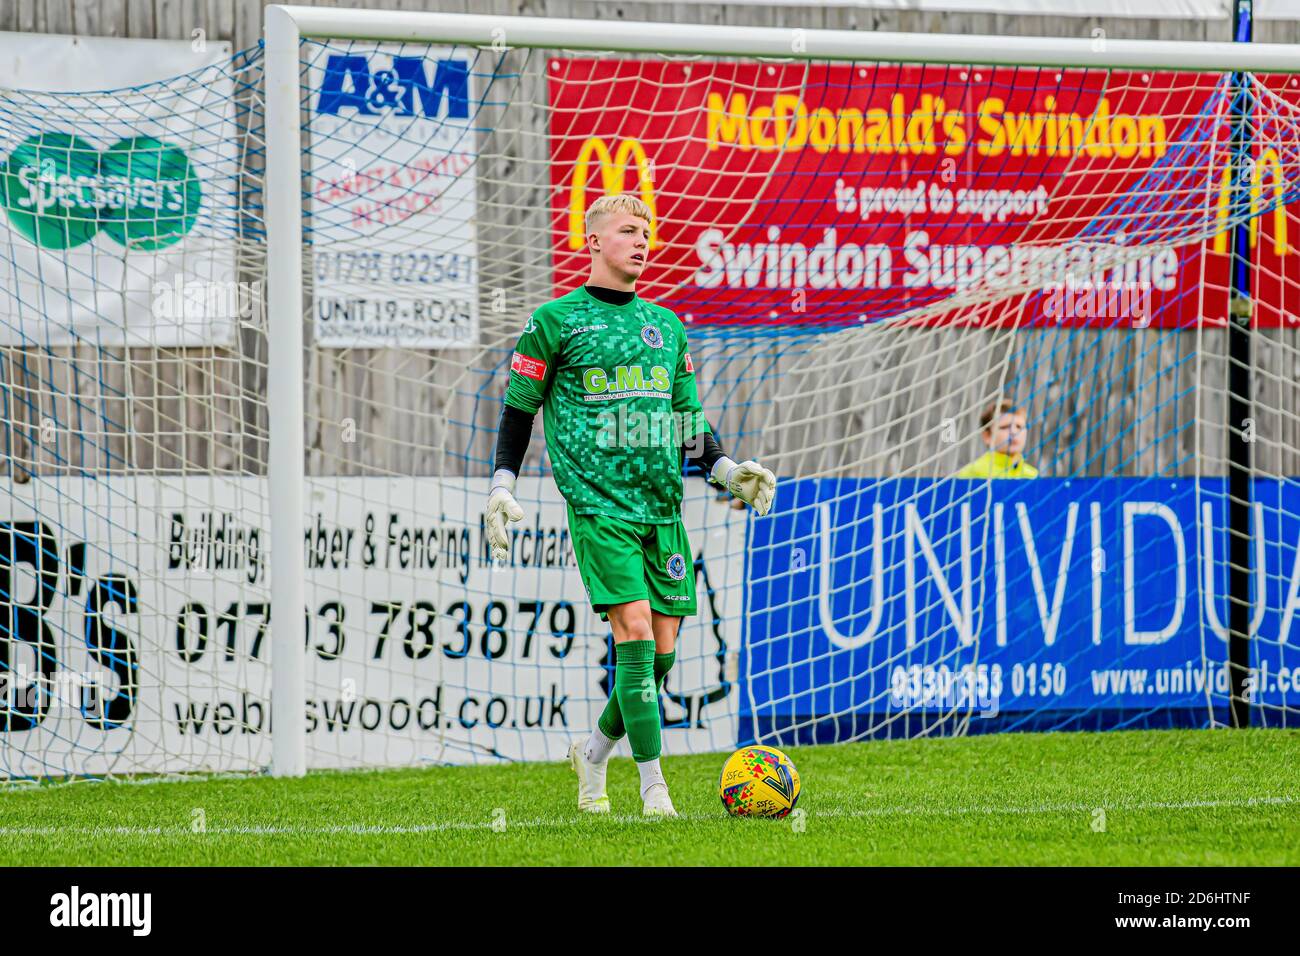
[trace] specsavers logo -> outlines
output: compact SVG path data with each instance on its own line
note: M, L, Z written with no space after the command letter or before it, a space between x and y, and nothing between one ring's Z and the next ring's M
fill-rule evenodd
M591 137L586 140L580 150L574 167L569 209L569 250L580 250L586 246L585 217L587 206L587 191L591 176L591 164L594 158L599 164L601 195L623 195L626 176L629 169L635 167L640 198L646 203L657 221L652 163L640 142L634 139L622 139L612 155L604 140L598 137ZM659 249L657 222L651 222L650 250Z
M27 138L0 165L0 201L12 227L39 247L68 250L91 240L100 230L130 250L149 251L167 247L181 240L194 226L201 203L201 185L188 158L181 148L150 137L135 137L122 140L103 151L74 134L43 132Z

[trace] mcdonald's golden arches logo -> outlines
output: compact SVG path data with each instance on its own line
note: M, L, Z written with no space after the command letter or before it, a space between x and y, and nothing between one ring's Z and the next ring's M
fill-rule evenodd
M1276 151L1271 147L1262 151L1253 168L1249 195L1250 203L1249 246L1253 249L1257 244L1261 218L1257 214L1263 192L1264 176L1271 173L1274 228L1273 243L1275 253L1281 257L1289 253L1287 226L1287 214L1283 202L1286 183L1280 159ZM1232 178L1231 166L1226 166L1222 173L1215 218L1221 229L1214 237L1213 248L1214 253L1226 253L1228 249L1228 229L1224 228L1229 217L1231 208Z
M612 155L605 141L599 137L590 137L582 144L574 168L569 207L569 250L580 250L586 246L585 223L588 184L591 180L590 169L593 159L599 163L601 188L604 195L619 195L624 193L627 172L634 167L640 197L649 207L655 219L651 224L650 250L659 248L652 164L640 142L635 139L621 139Z

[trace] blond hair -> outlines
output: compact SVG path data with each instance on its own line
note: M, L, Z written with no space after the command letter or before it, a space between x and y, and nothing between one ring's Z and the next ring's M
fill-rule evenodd
M585 231L588 236L597 230L602 220L612 214L623 213L640 218L653 225L653 213L648 204L636 196L628 194L602 196L594 201L587 210L585 218Z

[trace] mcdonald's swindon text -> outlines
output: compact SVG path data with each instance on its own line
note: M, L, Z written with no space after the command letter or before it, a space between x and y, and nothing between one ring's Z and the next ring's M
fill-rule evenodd
M1005 299L979 320L1003 324L1185 327L1226 323L1233 179L1224 166L1228 146L1188 166L1184 142L1213 109L1219 77L1213 75L993 69L980 72L921 66L791 65L566 60L548 75L552 120L553 241L556 295L568 290L587 273L582 214L596 195L629 192L642 198L657 215L643 291L695 323L856 323L929 307L933 321L946 321L944 300L967 289L1008 290ZM1286 289L1300 283L1300 263L1291 247L1280 155L1271 147L1261 151L1247 174L1252 211L1251 246L1259 277L1255 323L1263 326L1296 324L1283 305ZM1065 302L1141 302L1130 317L1120 310L1059 307ZM619 110L590 109L593 87ZM1201 199L1189 206L1187 178L1198 178Z

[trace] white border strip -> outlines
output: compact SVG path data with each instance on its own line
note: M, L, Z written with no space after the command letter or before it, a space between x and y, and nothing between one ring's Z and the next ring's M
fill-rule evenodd
M292 20L302 37L453 43L571 50L737 56L798 60L818 59L1007 66L1038 66L1064 68L1147 69L1224 72L1300 73L1300 44L1246 44L1174 41L891 33L728 26L722 29L683 24L357 10L272 5L267 7L268 47L273 17L285 16Z
M906 12L970 14L1006 14L1026 16L1081 17L1099 16L1128 19L1224 21L1231 18L1231 5L1228 0L1050 0L1050 4L1045 0L729 0L737 6L776 6L821 8L825 7ZM717 0L677 0L689 3L713 3Z

